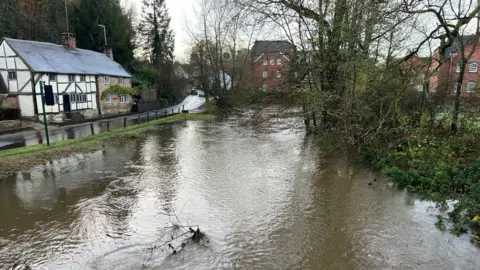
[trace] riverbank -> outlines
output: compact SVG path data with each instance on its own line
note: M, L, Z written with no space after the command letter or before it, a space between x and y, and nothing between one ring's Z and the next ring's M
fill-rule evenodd
M437 216L438 220L435 224L440 230L447 230L457 236L463 234L471 232L471 241L478 246L480 245L480 145L477 144L480 130L469 130L457 135L449 135L448 128L441 130L435 130L419 127L403 126L391 131L389 138L383 138L383 148L378 147L381 143L379 138L375 138L363 146L362 150L363 161L380 171L400 189L406 189L411 192L421 194L424 199L433 201L446 214Z
M29 146L21 148L9 149L0 151L0 173L6 173L27 168L47 162L51 160L62 158L76 152L89 152L102 149L107 141L111 144L123 143L127 140L140 137L142 133L154 125L158 125L189 120L207 120L212 119L213 115L209 114L180 114L171 116L111 131L108 131L93 135L69 140L65 140L52 143L49 148L45 144Z

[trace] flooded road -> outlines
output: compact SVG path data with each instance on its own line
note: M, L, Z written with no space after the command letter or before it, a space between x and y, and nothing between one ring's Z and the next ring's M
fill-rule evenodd
M205 98L197 95L189 95L179 104L166 108L139 114L103 120L57 128L51 126L49 132L50 142L73 139L88 136L102 132L121 128L134 125L156 119L179 113L183 110L187 110L192 112L196 111L205 104ZM41 130L9 134L0 136L0 150L29 146L46 143L46 136L42 126ZM201 90L198 94L204 94Z
M376 175L371 171L352 166L342 158L321 158L320 151L300 129L289 129L287 124L275 121L268 128L246 131L229 122L210 123L206 121L175 125L152 131L143 139L124 145L89 154L76 155L0 179L0 270L18 261L26 262L34 269L266 269L480 269L479 250L469 243L468 236L458 237L437 230L434 225L438 211L430 204L378 181L369 186ZM157 247L177 233L171 226L179 222L183 225L198 225L207 234L208 242L190 243L178 254Z

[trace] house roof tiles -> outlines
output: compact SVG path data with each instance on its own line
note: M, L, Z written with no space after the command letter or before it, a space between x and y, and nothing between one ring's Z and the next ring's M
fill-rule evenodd
M119 64L111 59L103 53L81 49L70 49L60 45L51 43L4 38L7 43L26 63L33 72L44 73L74 74L97 75L105 75L123 77L131 77L131 75Z

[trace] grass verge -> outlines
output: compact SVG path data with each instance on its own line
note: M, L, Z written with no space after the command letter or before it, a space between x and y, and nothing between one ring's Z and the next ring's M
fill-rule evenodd
M127 140L141 137L143 131L148 130L151 126L188 120L208 120L215 116L208 114L179 114L127 127L111 131L104 132L90 136L67 140L60 141L52 143L50 148L43 144L11 149L0 151L0 173L6 173L23 169L36 165L44 163L48 161L68 156L75 152L89 152L98 150L103 148L105 143L123 143Z

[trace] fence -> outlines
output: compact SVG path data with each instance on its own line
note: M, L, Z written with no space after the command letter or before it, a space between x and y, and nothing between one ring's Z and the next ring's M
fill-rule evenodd
M103 131L109 131L150 121L157 119L164 118L168 116L176 115L182 113L182 109L178 108L176 109L165 110L167 109L153 111L149 111L144 113L139 113L136 115L132 115L126 116L122 118L117 118L111 119L95 122L90 122L90 131L91 135L97 134ZM96 125L98 128L96 129Z
M168 106L166 100L158 99L160 100L150 101L142 101L136 106L139 106L138 111L138 112L143 113L150 111L158 110L164 108Z

